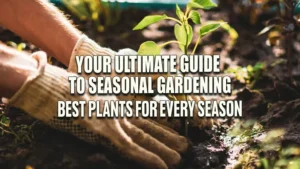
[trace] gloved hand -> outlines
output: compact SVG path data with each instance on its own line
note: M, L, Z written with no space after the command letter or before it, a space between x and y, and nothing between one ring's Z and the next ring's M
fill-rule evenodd
M70 59L69 66L68 70L72 72L77 72L77 68L75 60L75 56L93 56L97 55L97 56L101 55L110 56L112 57L116 55L137 55L137 52L131 49L123 49L118 52L113 51L110 49L101 47L95 42L87 37L88 36L83 35L78 41L73 50L72 55ZM210 118L199 118L197 114L198 114L198 110L195 105L194 111L194 115L190 122L191 126L196 126L200 128L206 127L211 128L213 124L217 124L217 121ZM138 101L149 100L153 100L153 97L148 95L117 95L119 100L131 101L140 100ZM163 118L165 119L159 118L154 119L161 124L171 127L175 129L182 128L181 124L179 119L171 119ZM197 102L204 99L203 97L194 95L188 95L187 98L189 101L193 101ZM151 74L153 82L160 76L163 75L157 74ZM166 100L165 96L162 98L158 97L155 101ZM182 96L177 98L177 100L184 100L183 94ZM130 75L131 76L139 76L138 73ZM118 74L118 76L128 76L124 74L122 75ZM162 76L168 77L166 73ZM116 76L113 73L112 76ZM86 75L87 77L92 75Z
M38 52L31 55L37 60L39 65L36 73L31 74L21 88L9 101L9 105L15 107L22 109L30 115L42 121L59 130L68 132L83 140L93 144L101 144L107 146L127 158L135 161L146 168L153 169L161 169L174 168L180 163L181 159L179 153L185 152L188 147L188 142L185 138L180 136L168 129L161 127L150 121L136 118L128 119L97 119L96 117L88 118L58 118L57 114L58 106L58 101L87 101L92 98L88 95L70 95L70 86L68 80L68 76L77 76L60 68L47 64L46 54L42 52ZM118 99L114 96L102 96L94 98L101 101L108 100L115 101Z

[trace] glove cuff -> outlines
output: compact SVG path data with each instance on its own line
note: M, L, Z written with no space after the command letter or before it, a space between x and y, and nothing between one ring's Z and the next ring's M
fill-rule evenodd
M9 101L8 105L19 108L23 110L32 116L38 119L47 123L54 117L57 117L57 107L58 101L62 101L71 100L70 89L68 77L72 75L76 76L75 74L71 74L64 70L60 68L47 64L47 59L45 54L39 52L32 55L38 62L38 70L30 75L19 90L16 93ZM71 96L78 99L79 96Z
M68 71L73 72L77 72L77 68L75 58L77 56L93 56L97 55L97 56L101 55L108 56L113 56L117 53L112 50L111 49L102 47L96 43L96 42L89 38L85 35L82 35L77 42L72 52L72 53L69 64Z
M23 85L9 101L8 105L21 109L33 117L44 122L50 126L61 131L67 132L72 134L77 137L83 140L93 144L100 143L106 143L101 141L103 138L97 133L91 132L91 126L81 126L87 123L92 125L92 123L88 123L89 121L86 116L83 118L80 117L75 119L67 118L58 118L58 101L87 101L91 98L87 95L70 95L70 87L68 77L77 75L70 73L63 69L47 64L46 55L41 53L35 53L32 55L38 62L38 71L30 75L24 83ZM87 111L87 105L83 108ZM101 122L95 121L95 125Z

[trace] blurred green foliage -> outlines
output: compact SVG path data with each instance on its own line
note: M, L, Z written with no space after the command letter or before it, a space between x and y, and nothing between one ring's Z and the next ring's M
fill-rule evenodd
M227 134L231 137L234 138L233 143L236 144L248 143L251 141L253 141L253 138L256 137L263 132L263 126L255 121L256 120L249 120L245 121L242 121L238 122L229 130Z
M26 43L20 43L18 44L12 41L8 41L6 44L18 50L19 51L23 51L26 47Z
M0 131L2 136L6 134L8 135L12 135L14 138L14 144L30 143L32 140L34 136L32 131L32 127L38 122L36 121L30 125L20 124L22 125L16 125L12 126L11 124L11 120L5 115L5 111L1 106L0 109Z
M4 135L4 133L8 133L11 132L6 129L10 127L10 122L9 118L8 118L5 116L3 111L1 109L0 116L0 125L1 135Z
M295 169L299 169L300 165L300 147L294 145L282 146L281 142L283 137L285 133L285 129L279 129L265 130L261 124L254 120L247 120L245 121L239 121L228 131L227 136L231 140L225 144L229 147L247 145L242 152L241 151L237 161L233 168L236 169Z
M233 68L229 68L225 70L225 73L233 73L236 79L242 83L249 84L253 83L254 82L259 78L260 78L264 70L265 72L266 68L266 64L263 62L259 62L254 65L255 66L249 65L245 67L238 66Z
M104 2L100 0L62 0L63 3L67 8L69 10L81 20L90 20L94 22L96 27L97 31L102 32L108 27L113 26L120 20L120 12L119 4L117 3Z

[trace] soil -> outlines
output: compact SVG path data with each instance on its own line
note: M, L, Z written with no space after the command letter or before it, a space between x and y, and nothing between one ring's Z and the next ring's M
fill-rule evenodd
M10 118L12 131L18 135L4 133L0 138L0 167L7 169L33 168L42 169L75 169L112 168L116 169L137 168L136 164L128 162L112 153L102 147L90 145L68 134L54 130L17 109L7 109L2 103L0 111ZM297 66L300 48L300 43L295 40L293 48L293 73L292 80L288 77L286 64L282 63L272 66L267 66L267 70L263 74L252 86L251 89L235 80L233 84L234 91L231 97L243 100L243 109L244 119L255 119L262 123L265 128L284 128L288 131L284 138L284 142L300 144L300 105L299 70ZM221 54L222 70L229 67L253 65L262 60L268 65L286 57L280 52L284 49L276 47L270 47L265 44L265 36L255 36L262 28L261 19L255 26L248 24L244 17L229 17L230 13L224 9L205 12L201 11L202 20L221 19L230 23L239 33L239 38L234 46L230 46L230 38L225 31L219 30L203 39L197 53L210 54ZM172 32L173 21L163 21L153 25L143 31L132 31L132 29L145 15L166 13L173 16L174 12L166 11L149 11L130 9L122 12L120 21L117 26L108 28L102 33L96 32L91 21L81 22L74 16L70 16L79 29L103 46L109 47L114 50L125 48L131 48L137 50L140 44L149 39L161 43L175 38ZM229 127L234 123L235 119L221 119L221 125L210 129L190 128L189 137L193 143L192 153L185 155L182 168L189 169L208 169L212 168L221 169L227 167L230 155L221 138ZM24 51L32 52L39 49L8 30L0 27L0 42L12 41L16 43L25 42L27 46ZM175 45L169 45L162 52L166 54L181 54L179 48ZM63 66L58 62L53 60L53 64ZM300 38L299 34L295 34L296 40ZM217 99L226 99L220 95Z

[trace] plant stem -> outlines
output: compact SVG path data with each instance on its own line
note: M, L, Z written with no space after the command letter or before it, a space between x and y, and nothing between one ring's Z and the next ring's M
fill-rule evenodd
M291 47L293 43L292 42L292 33L288 33L285 38L286 43L287 57L288 63L287 61L288 71L288 75L291 79L292 75L292 68L293 70L292 66L292 62L291 51Z
M186 19L188 16L189 11L190 13L191 8L187 6L186 8L185 17Z
M279 0L276 5L277 5L277 13L278 17L281 17L281 8L280 4L281 4Z
M9 125L4 123L0 122L0 126L1 125L5 127L9 127Z
M187 55L188 49L188 31L186 27L186 25L188 25L188 22L186 20L188 19L186 19L184 23L185 24L187 24L185 25L183 25L186 33L186 40L185 44L186 43L184 47L184 54ZM184 121L185 121L185 134L187 138L188 136L188 128L189 122L190 120L188 116ZM189 10L188 6L186 12L185 16L186 14L185 18L187 18L187 15ZM185 101L188 102L187 94L185 94ZM183 77L185 77L185 74L183 74Z
M286 47L285 47L287 52L287 56L288 64L287 62L288 70L288 74L291 79L292 76L292 72L293 68L292 61L292 53L291 53L293 42L293 32L291 31L285 35ZM293 1L291 0L286 3L286 19L287 17L290 23L294 24L293 20L294 12L294 6L295 8Z
M200 35L197 39L196 43L193 50L192 55L194 55L199 44L201 40L201 36Z
M169 41L164 43L158 46L162 47L172 43L176 43L181 44L181 43L175 40L171 40L173 41Z
M182 22L175 18L169 17L165 18L171 20L172 20L180 24L182 24Z

